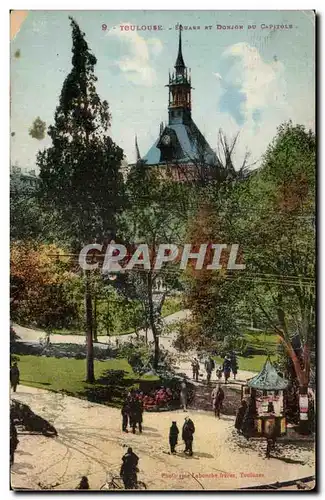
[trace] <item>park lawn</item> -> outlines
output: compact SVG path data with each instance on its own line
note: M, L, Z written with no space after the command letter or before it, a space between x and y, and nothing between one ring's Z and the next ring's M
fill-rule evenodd
M277 360L277 346L279 345L280 341L277 335L273 333L246 330L243 335L249 346L258 352L248 357L238 356L237 357L238 366L239 370L258 372L262 369L268 354L270 355L271 362ZM217 365L222 365L223 360L219 355L214 358Z
M54 391L55 392L64 392L77 397L82 397L88 390L103 387L101 384L88 384L85 382L86 368L86 361L69 358L60 358L30 355L19 355L20 383L23 385L31 386ZM97 379L104 375L107 370L123 370L126 372L124 376L123 384L126 388L135 386L139 380L158 380L158 377L146 375L140 377L133 372L131 367L126 359L113 359L101 361L97 360L94 361L95 377Z
M182 297L180 296L174 296L170 297L166 297L162 309L162 317L165 317L180 311L183 309L182 301Z
M276 348L280 341L277 335L273 333L263 332L256 332L249 330L245 330L244 337L249 344L251 346L257 349L264 349L270 351L270 353L275 352Z
M249 371L256 372L260 372L263 367L267 357L266 355L255 355L251 357L243 357L239 356L237 357L238 367L239 370ZM223 359L217 355L214 359L215 359L217 365L223 365ZM270 355L271 361L275 361L277 357L276 355Z

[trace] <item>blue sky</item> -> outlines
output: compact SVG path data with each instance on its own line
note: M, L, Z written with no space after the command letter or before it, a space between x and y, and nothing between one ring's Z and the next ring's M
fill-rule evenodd
M35 118L39 115L48 125L52 123L63 82L71 67L71 31L68 16L72 15L85 33L87 41L98 61L95 70L98 78L97 91L101 97L109 102L112 115L111 136L123 148L129 163L135 160L134 137L137 133L141 155L145 154L157 137L161 120L167 123L168 70L173 68L177 56L178 32L174 27L178 22L185 26L200 26L200 30L183 30L183 54L185 62L192 72L192 117L213 148L217 147L217 134L221 127L230 138L240 131L237 153L239 163L246 150L251 152L252 161L259 160L274 135L279 124L288 119L314 129L315 72L314 63L314 14L310 11L62 11L31 11L11 44L11 129L15 134L11 141L11 163L18 163L22 168L34 169L37 151L49 145L49 138L39 141L29 136L28 130ZM122 31L120 25L152 26L161 25L164 29L153 31ZM217 24L233 26L243 25L243 29L219 30ZM270 25L292 25L291 29L271 29ZM108 30L102 30L102 24L107 24ZM256 25L256 29L248 29L248 25ZM14 57L19 48L20 56Z

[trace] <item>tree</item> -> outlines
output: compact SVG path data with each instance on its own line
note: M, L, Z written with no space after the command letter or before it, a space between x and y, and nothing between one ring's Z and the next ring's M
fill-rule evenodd
M22 181L19 174L12 174L10 180L10 237L11 241L32 241L42 243L55 243L59 245L69 239L66 231L59 227L60 221L59 215L55 209L47 210L40 202L37 191L35 188Z
M77 253L87 242L102 241L116 231L116 215L123 207L123 180L120 168L123 152L108 135L111 117L107 101L102 101L96 91L95 84L97 80L94 70L97 60L88 47L84 34L74 20L70 18L72 30L72 69L63 84L59 104L55 113L55 123L49 127L48 134L52 141L52 146L38 153L37 163L40 169L40 195L43 203L48 207L56 209L60 217L60 226L68 235L71 248ZM95 379L92 351L92 302L90 292L88 271L85 271L85 291L87 342L87 381L92 383Z
M137 244L145 243L150 248L150 269L136 268L129 272L124 282L124 294L140 301L142 305L144 314L152 331L154 342L154 368L157 369L159 358L159 338L162 328L161 310L166 297L171 291L179 287L179 273L172 264L166 265L159 270L152 269L157 253L159 244L180 243L184 226L184 220L181 216L187 217L179 209L179 205L184 201L182 196L177 196L176 190L184 188L174 183L160 177L159 172L147 166L141 161L131 169L127 182L127 191L129 202L129 206L119 218L119 237L131 247L136 248ZM163 282L164 289L161 293L157 291L158 282Z
M29 130L29 135L33 138L34 138L38 140L43 140L45 136L46 127L46 123L39 118L41 117L37 117L34 121L32 125Z
M41 327L47 327L52 326L63 327L74 321L78 313L75 305L69 300L67 288L69 284L74 282L78 277L71 271L71 264L65 255L65 250L55 245L35 244L28 242L13 242L11 246L11 279L10 283L11 303L11 312L12 318L25 324L33 323ZM62 257L58 260L51 258L54 254Z
M179 334L178 345L189 346L205 349L216 349L217 341L221 340L228 335L238 335L239 331L237 322L238 318L237 312L239 299L246 287L240 280L240 275L227 271L227 266L230 248L222 250L220 261L223 269L213 271L205 269L196 271L193 266L189 266L186 276L186 292L185 305L192 311L191 320L182 322L179 326ZM238 169L235 164L234 157L238 135L230 142L223 132L219 130L217 153L217 162L214 174L203 187L197 186L196 191L197 196L196 209L188 220L186 241L192 243L193 249L197 251L200 244L208 244L205 260L204 267L212 262L212 249L211 244L241 243L241 234L233 224L233 219L237 209L236 194L242 184L246 182L248 171L248 153L244 157Z
M301 394L307 394L310 373L311 353L315 345L315 287L314 283L315 263L315 169L316 150L314 134L300 125L295 126L291 122L280 125L277 135L265 154L262 168L251 177L247 192L242 194L240 202L240 210L247 215L243 227L247 234L245 249L245 258L251 273L255 274L255 304L262 311L270 326L278 335L293 363ZM299 355L292 345L292 339L298 337L301 346ZM306 423L301 421L301 431L306 432Z

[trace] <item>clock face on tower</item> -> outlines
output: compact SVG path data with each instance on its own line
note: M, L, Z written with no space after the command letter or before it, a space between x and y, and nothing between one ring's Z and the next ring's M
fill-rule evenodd
M162 137L162 142L165 146L169 146L171 142L171 139L169 135L164 135L163 139Z

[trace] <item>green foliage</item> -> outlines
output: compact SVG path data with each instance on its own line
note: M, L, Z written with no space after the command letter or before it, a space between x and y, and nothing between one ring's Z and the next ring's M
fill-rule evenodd
M37 139L38 140L43 140L45 136L46 124L45 122L40 119L40 117L37 117L34 121L32 125L29 130L29 135L33 138Z
M250 324L266 328L290 340L297 332L304 345L313 350L315 339L315 299L314 286L315 258L315 137L313 133L305 130L303 126L286 123L279 127L277 135L265 154L262 167L249 175L236 178L232 167L228 181L212 183L202 192L204 200L195 218L190 221L189 234L193 245L209 241L224 243L237 242L247 268L243 271L229 272L188 273L186 287L186 306L192 310L192 320L181 327L179 339L180 346L193 345L199 347L213 348L226 337L236 338L244 326Z
M14 320L23 324L33 324L45 328L51 325L56 327L69 326L76 316L75 305L69 301L66 291L69 286L77 277L71 270L69 261L65 258L57 261L52 258L53 254L64 254L65 250L55 245L37 245L30 243L13 242L11 248L11 303L11 315Z
M96 58L90 51L84 36L76 22L71 18L73 46L72 70L65 80L61 92L60 101L55 113L55 123L49 127L48 133L52 141L52 146L38 153L37 163L40 169L40 194L43 201L49 207L55 206L60 216L60 227L69 234L71 243L75 249L97 237L101 240L115 232L115 216L123 204L123 182L120 167L124 152L109 137L110 116L108 103L101 100L96 91L95 83L97 79L94 73Z
M162 316L165 317L173 314L177 312L182 310L183 306L183 301L182 297L178 296L172 296L170 297L166 297L166 298L162 307Z

